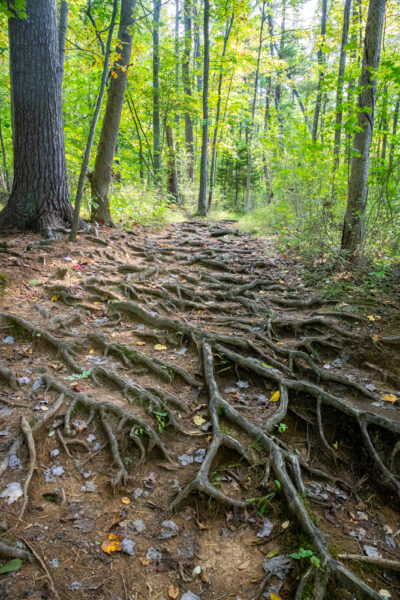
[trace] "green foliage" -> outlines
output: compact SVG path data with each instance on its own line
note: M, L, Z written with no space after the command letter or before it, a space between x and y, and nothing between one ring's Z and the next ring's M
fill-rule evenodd
M321 564L319 558L314 554L313 550L300 547L298 551L289 555L296 560L301 560L307 558L310 560L311 564L317 568L320 568Z

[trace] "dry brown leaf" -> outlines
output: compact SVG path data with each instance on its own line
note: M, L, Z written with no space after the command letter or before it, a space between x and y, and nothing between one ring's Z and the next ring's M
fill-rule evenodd
M178 598L180 592L179 587L179 586L174 584L170 584L170 585L168 588L168 597L174 600L177 598Z

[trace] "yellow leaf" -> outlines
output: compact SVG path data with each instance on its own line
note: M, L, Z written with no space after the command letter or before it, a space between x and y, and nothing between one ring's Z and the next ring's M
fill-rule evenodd
M102 550L106 553L111 554L113 552L118 552L122 551L121 544L121 538L112 533L108 536L108 540L103 541L101 545Z
M201 415L197 415L193 417L193 419L194 423L199 426L203 425L206 421Z
M154 346L154 350L158 351L162 351L167 349L167 346L160 344L155 344Z
M283 522L281 526L283 530L284 529L287 529L289 527L290 523L290 521L288 520L284 522Z
M270 600L282 600L281 596L278 594L274 592L271 592L270 595Z
M144 341L138 340L137 342L136 340L136 345L141 346L147 345L146 344L146 342Z
M333 444L334 449L338 450L338 443L336 440Z
M94 354L95 350L94 349L90 349L89 352L89 354Z
M170 585L168 588L168 597L174 600L179 597L179 586L174 584L170 584Z
M374 335L373 338L374 342L377 342L375 343L379 342L380 338L380 336L378 335Z
M126 505L130 504L131 502L131 500L127 497L122 497L121 500L122 503Z
M397 402L397 398L396 395L392 394L387 394L389 395L384 395L382 399L384 400L382 401L393 403Z
M367 318L371 321L375 321L375 316L373 315L368 315Z
M51 298L51 302L54 302L58 300L60 296L56 294L57 295L53 295Z
M277 391L273 393L270 398L270 402L275 402L279 401L280 397L280 391Z

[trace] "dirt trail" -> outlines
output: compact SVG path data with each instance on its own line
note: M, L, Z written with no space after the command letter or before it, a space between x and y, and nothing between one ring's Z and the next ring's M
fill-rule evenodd
M373 565L338 556L342 554L378 556L378 561L399 559L400 432L398 332L381 330L381 324L354 308L320 300L301 280L297 266L281 258L265 256L265 242L237 232L230 222L209 223L193 221L166 227L156 233L140 228L132 232L109 230L80 235L79 245L45 245L32 235L11 239L4 245L0 269L6 278L1 303L0 364L0 531L0 555L12 557L10 547L29 552L18 572L0 576L1 599L93 598L97 600L182 598L186 600L323 598L329 589L330 598L399 598L400 580L394 564Z

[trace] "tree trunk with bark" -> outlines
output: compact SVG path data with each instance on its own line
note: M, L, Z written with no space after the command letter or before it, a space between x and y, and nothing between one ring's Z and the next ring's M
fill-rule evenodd
M350 177L349 181L347 205L342 234L342 249L347 250L352 258L356 255L364 236L365 218L367 198L370 154L370 147L372 138L377 81L377 73L379 65L381 43L385 10L386 0L370 0L366 26L362 67L358 86L360 90L358 98L358 128L354 135Z
M312 132L312 138L315 143L318 136L318 129L322 100L322 87L324 79L324 65L325 63L323 49L324 49L326 32L327 14L327 0L322 0L321 21L321 38L317 55L318 69L318 80L317 95L314 113Z
M61 88L59 75L60 71L56 0L26 0L27 19L9 18L9 31L11 86L13 113L13 132L14 178L11 195L5 208L0 214L0 229L11 229L40 231L67 226L71 223L72 211L67 182L63 129Z
M5 148L4 140L2 130L1 102L0 104L0 147L2 155L2 159L4 171L4 186L5 189L9 194L10 190L10 182L7 162L7 158Z
M160 184L161 180L161 145L160 122L160 90L159 73L160 63L159 40L160 13L161 11L161 0L154 0L153 3L153 84L153 149L154 171L156 184Z
M122 0L118 38L117 53L119 57L114 63L111 72L111 78L106 106L94 168L90 178L92 199L94 203L91 207L91 220L103 223L108 226L112 225L108 193L112 177L113 163L117 141L127 81L132 46L133 34L134 13L136 5L136 0Z
M61 0L60 6L59 17L58 31L59 53L60 84L62 87L63 76L64 72L65 52L65 46L67 27L68 11L69 9L67 0Z
M209 77L209 20L210 4L209 0L204 0L204 58L203 81L203 114L202 137L201 162L200 169L200 183L198 205L198 214L204 216L207 214L207 198L208 158L208 99Z
M186 103L190 103L192 94L190 71L190 61L192 42L192 28L191 24L192 8L192 0L184 0L184 50L182 60L182 75L185 97L186 95ZM186 106L184 118L185 120L185 136L187 160L187 175L189 180L194 184L194 145L193 124L189 110Z

